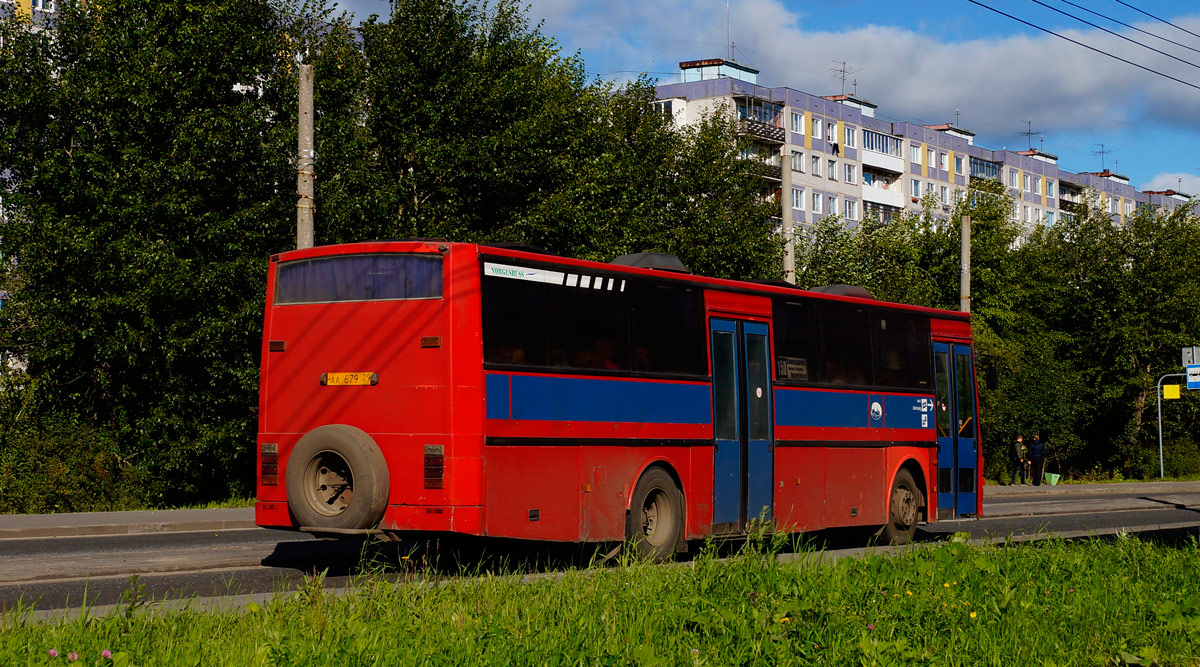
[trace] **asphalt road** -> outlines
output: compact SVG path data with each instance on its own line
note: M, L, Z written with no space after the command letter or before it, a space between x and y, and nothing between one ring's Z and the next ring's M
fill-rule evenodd
M388 543L320 540L304 534L254 528L251 509L99 513L0 517L0 610L32 605L42 614L89 605L94 613L103 613L114 605L134 601L170 605L236 605L297 588L313 573L325 571L325 587L346 588L357 573L372 572L399 579L429 567L451 575L467 570L538 573L585 565L597 555L594 548L498 540L447 540ZM1151 539L1174 540L1200 535L1200 482L1174 483L992 487L985 489L984 518L937 522L919 531L918 541L941 541L956 532L965 532L978 542L1028 541L1055 535L1066 538L1136 533ZM815 535L812 543L832 558L862 552L866 539L860 531L828 531Z

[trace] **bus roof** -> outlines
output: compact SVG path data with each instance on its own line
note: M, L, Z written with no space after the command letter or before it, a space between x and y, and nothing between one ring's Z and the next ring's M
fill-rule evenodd
M414 239L410 240L380 240L321 246L288 251L272 255L271 261L283 262L324 256L381 252L434 253L473 251L479 256L513 259L535 264L553 266L569 266L618 274L649 276L659 280L697 284L712 289L759 295L802 296L807 298L891 307L924 314L935 318L970 321L970 313L886 301L855 295L852 291L842 295L811 290L784 284L780 281L768 281L758 282L717 278L668 270L599 262L556 255L537 249L526 250L519 244L505 244L491 245L451 242L434 239Z

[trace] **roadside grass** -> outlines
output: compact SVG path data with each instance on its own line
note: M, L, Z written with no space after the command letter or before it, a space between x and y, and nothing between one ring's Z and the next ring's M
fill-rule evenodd
M974 547L955 540L895 554L878 553L829 561L819 552L803 551L780 562L775 553L785 539L753 540L727 560L719 560L710 546L688 564L656 567L629 561L534 577L471 571L463 578L446 578L415 565L406 582L397 583L376 574L361 577L342 595L327 592L318 574L299 591L234 610L156 611L136 594L127 595L125 606L101 618L84 614L53 621L36 621L27 607L0 614L0 664L69 664L65 656L74 651L81 665L448 665L998 665L1197 664L1200 659L1200 597L1196 584L1200 543L1194 534L1185 543L1163 544L1130 538L1076 542L1051 541L1017 547Z
M256 500L254 497L233 497L222 500L216 500L188 505L175 506L163 508L164 509L224 509L253 507Z

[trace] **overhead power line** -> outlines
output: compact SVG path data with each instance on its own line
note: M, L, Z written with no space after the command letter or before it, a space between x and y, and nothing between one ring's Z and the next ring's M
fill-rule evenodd
M1029 22L982 3L977 0L966 0L971 3L1016 21L1034 29L1050 34L1100 54L1128 64L1151 73L1174 81L1200 91L1200 86L1137 63L1081 42L1056 32Z
M1118 3L1156 20L1171 26L1179 30L1187 33L1193 36L1200 38L1200 34L1198 34L1145 11L1121 0L1116 0Z
M1081 22L1092 27L1119 38L1173 59L1195 68L1200 69L1200 65L1188 61L1118 33L1049 5L1039 0L1030 0L1034 3L1058 13Z
M1195 48L1134 26L1090 9L1069 0L1061 0L1062 2L1104 19L1135 31L1185 49L1198 53L1200 53L1200 49Z

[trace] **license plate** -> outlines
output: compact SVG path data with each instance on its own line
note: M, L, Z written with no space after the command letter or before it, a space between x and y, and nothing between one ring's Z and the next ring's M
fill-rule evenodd
M378 374L373 372L331 372L321 374L321 384L328 386L355 386L376 385L378 382Z

